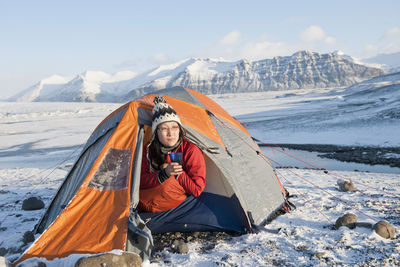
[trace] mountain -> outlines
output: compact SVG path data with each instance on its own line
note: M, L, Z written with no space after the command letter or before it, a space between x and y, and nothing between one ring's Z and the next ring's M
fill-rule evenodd
M400 52L396 52L398 53L382 54L378 54L377 56L369 58L363 59L362 62L381 68L387 73L392 73L399 72L400 70Z
M8 99L9 101L13 101L28 102L37 101L41 97L51 94L55 91L62 87L67 83L69 79L58 75L54 75L42 80Z
M369 146L399 146L400 142L399 136L400 126L400 72L369 79L346 88L302 90L296 90L288 92L273 92L243 95L239 98L244 105L238 107L236 98L222 95L210 96L228 108L228 113L240 108L241 112L235 117L244 124L254 137L260 140L271 140L278 144L325 144ZM399 157L396 155L387 153L387 157ZM361 159L367 155L360 155Z
M337 108L349 110L351 108L365 115L359 116L359 118L364 117L373 118L380 121L393 120L400 120L400 72L397 72L374 78L354 85L347 88L343 97L343 103Z
M131 72L123 72L112 75L102 72L89 71L78 75L67 82L61 83L39 82L45 86L34 86L11 98L18 101L75 101L98 102L125 102L147 93L169 87L180 86L193 89L206 94L253 92L276 90L323 88L348 86L364 80L383 75L383 70L358 64L337 53L320 54L308 51L300 51L290 56L254 61L249 61L245 59L237 61L226 61L222 59L209 59L191 58L173 64L160 66L151 70L138 74ZM44 87L49 88L43 91Z
M87 71L72 78L65 78L58 75L54 75L41 81L9 99L11 101L31 102L32 101L49 101L72 102L113 102L122 94L126 93L124 86L124 82L130 80L137 75L136 73L129 71L118 72L112 75L99 71Z

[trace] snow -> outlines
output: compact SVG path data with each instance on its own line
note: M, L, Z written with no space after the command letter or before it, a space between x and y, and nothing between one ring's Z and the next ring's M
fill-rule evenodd
M400 108L400 96L398 75L388 75L383 82L382 78L370 80L348 88L333 88L305 90L274 91L257 93L210 95L212 99L221 105L232 115L244 124L253 136L268 143L277 144L283 143L306 144L321 144L375 146L400 146L400 139L397 135L400 131L400 122L397 113Z
M188 58L172 64L164 65L143 72L139 74L129 71L124 71L113 74L109 74L101 71L87 71L77 75L73 79L65 78L65 81L53 81L55 77L45 79L10 98L9 101L22 101L26 102L37 101L68 101L105 102L118 102L128 98L137 96L167 87L182 86L205 91L204 84L210 84L209 89L215 92L239 91L243 92L248 91L279 90L311 87L311 88L350 84L361 80L363 75L358 69L365 67L360 66L356 67L340 60L339 57L353 60L347 56L334 53L321 54L309 51L298 51L291 56L279 57L254 61L246 59L235 61L230 61L219 58ZM365 78L383 74L383 72L376 69L365 70ZM348 75L343 76L342 70L345 64L350 70ZM329 66L341 65L338 70L328 71Z
M356 214L361 222L375 223L381 220L386 220L398 228L400 224L399 208L400 184L400 174L392 173L358 172L330 170L327 174L320 170L277 168L276 172L281 181L291 194L297 196L291 199L298 208L288 214L281 216L255 234L249 234L218 242L213 249L204 251L203 244L196 242L189 243L189 253L185 255L175 254L167 248L160 253L160 260L143 264L143 266L266 266L279 265L290 266L371 265L392 266L399 264L400 252L399 237L389 240L381 238L370 229L359 227L351 229L345 227L335 230L331 227L339 217L350 212ZM38 196L48 205L90 134L99 123L121 104L77 103L12 103L2 102L0 108L0 246L9 250L5 257L12 261L18 258L28 245L23 244L22 235L33 228L45 210L21 211L22 200L32 196ZM344 90L327 90L277 92L211 96L232 114L252 126L250 130L267 142L325 142L341 144L399 145L399 123L395 120L387 120L382 124L371 116L365 115L370 124L363 125L358 117L362 112L349 109L327 129L321 130L323 118L341 101ZM351 193L339 191L336 184L338 179L351 179L359 190ZM72 266L82 255L72 255L67 258L44 262L49 266ZM298 114L307 114L306 123L312 123L312 127L298 123ZM279 122L269 117L279 118L285 122L287 127L281 127ZM279 233L274 234L263 229L278 229ZM309 116L313 110L321 116ZM264 127L262 121L269 126Z
M187 67L188 71L193 74L200 79L205 79L209 78L218 73L223 73L227 71L232 70L233 67L238 64L238 61L225 61L221 59L215 60L217 59L213 59L207 58L209 59L197 59L194 63Z
M148 77L152 77L156 76L157 77L162 76L165 72L176 71L180 72L181 71L191 64L195 62L196 59L192 58L188 58L190 59L185 59L172 64L164 65L158 67L153 70L147 74Z

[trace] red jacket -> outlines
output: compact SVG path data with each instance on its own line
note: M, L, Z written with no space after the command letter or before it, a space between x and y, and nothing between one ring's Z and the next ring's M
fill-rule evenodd
M173 176L169 177L163 184L158 183L157 172L150 171L150 164L146 157L147 153L147 144L143 150L141 174L140 191L139 210L154 212L166 210L174 207L180 204L186 197L186 195L192 195L196 197L200 195L204 189L205 185L205 181L206 169L204 157L200 149L194 144L184 139L183 139L181 144L175 152L183 152L182 163L183 173L179 175L177 179ZM159 208L154 209L155 206L159 206ZM159 203L164 201L166 204ZM176 200L175 204L173 200Z

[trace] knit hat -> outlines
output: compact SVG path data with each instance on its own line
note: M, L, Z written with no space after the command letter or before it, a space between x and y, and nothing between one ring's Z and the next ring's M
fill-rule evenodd
M155 105L152 111L152 133L154 134L155 130L156 130L158 125L162 123L167 122L174 121L181 125L181 122L178 116L173 108L168 104L167 104L165 99L161 96L156 96L153 101Z

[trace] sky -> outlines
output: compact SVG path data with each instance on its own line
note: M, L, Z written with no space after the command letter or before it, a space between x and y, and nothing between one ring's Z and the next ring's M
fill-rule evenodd
M191 57L202 58L223 58L227 60L236 60L244 58L254 60L290 55L299 50L307 50L323 53L339 50L354 57L361 59L400 51L400 1L394 0L347 0L323 1L319 0L289 1L248 0L244 1L228 0L206 0L198 1L164 0L156 1L116 0L112 1L98 0L68 0L62 1L46 0L0 0L0 99L5 99L52 75L56 74L66 77L72 77L87 70L102 71L109 73L128 70L138 73L162 65L177 62Z

